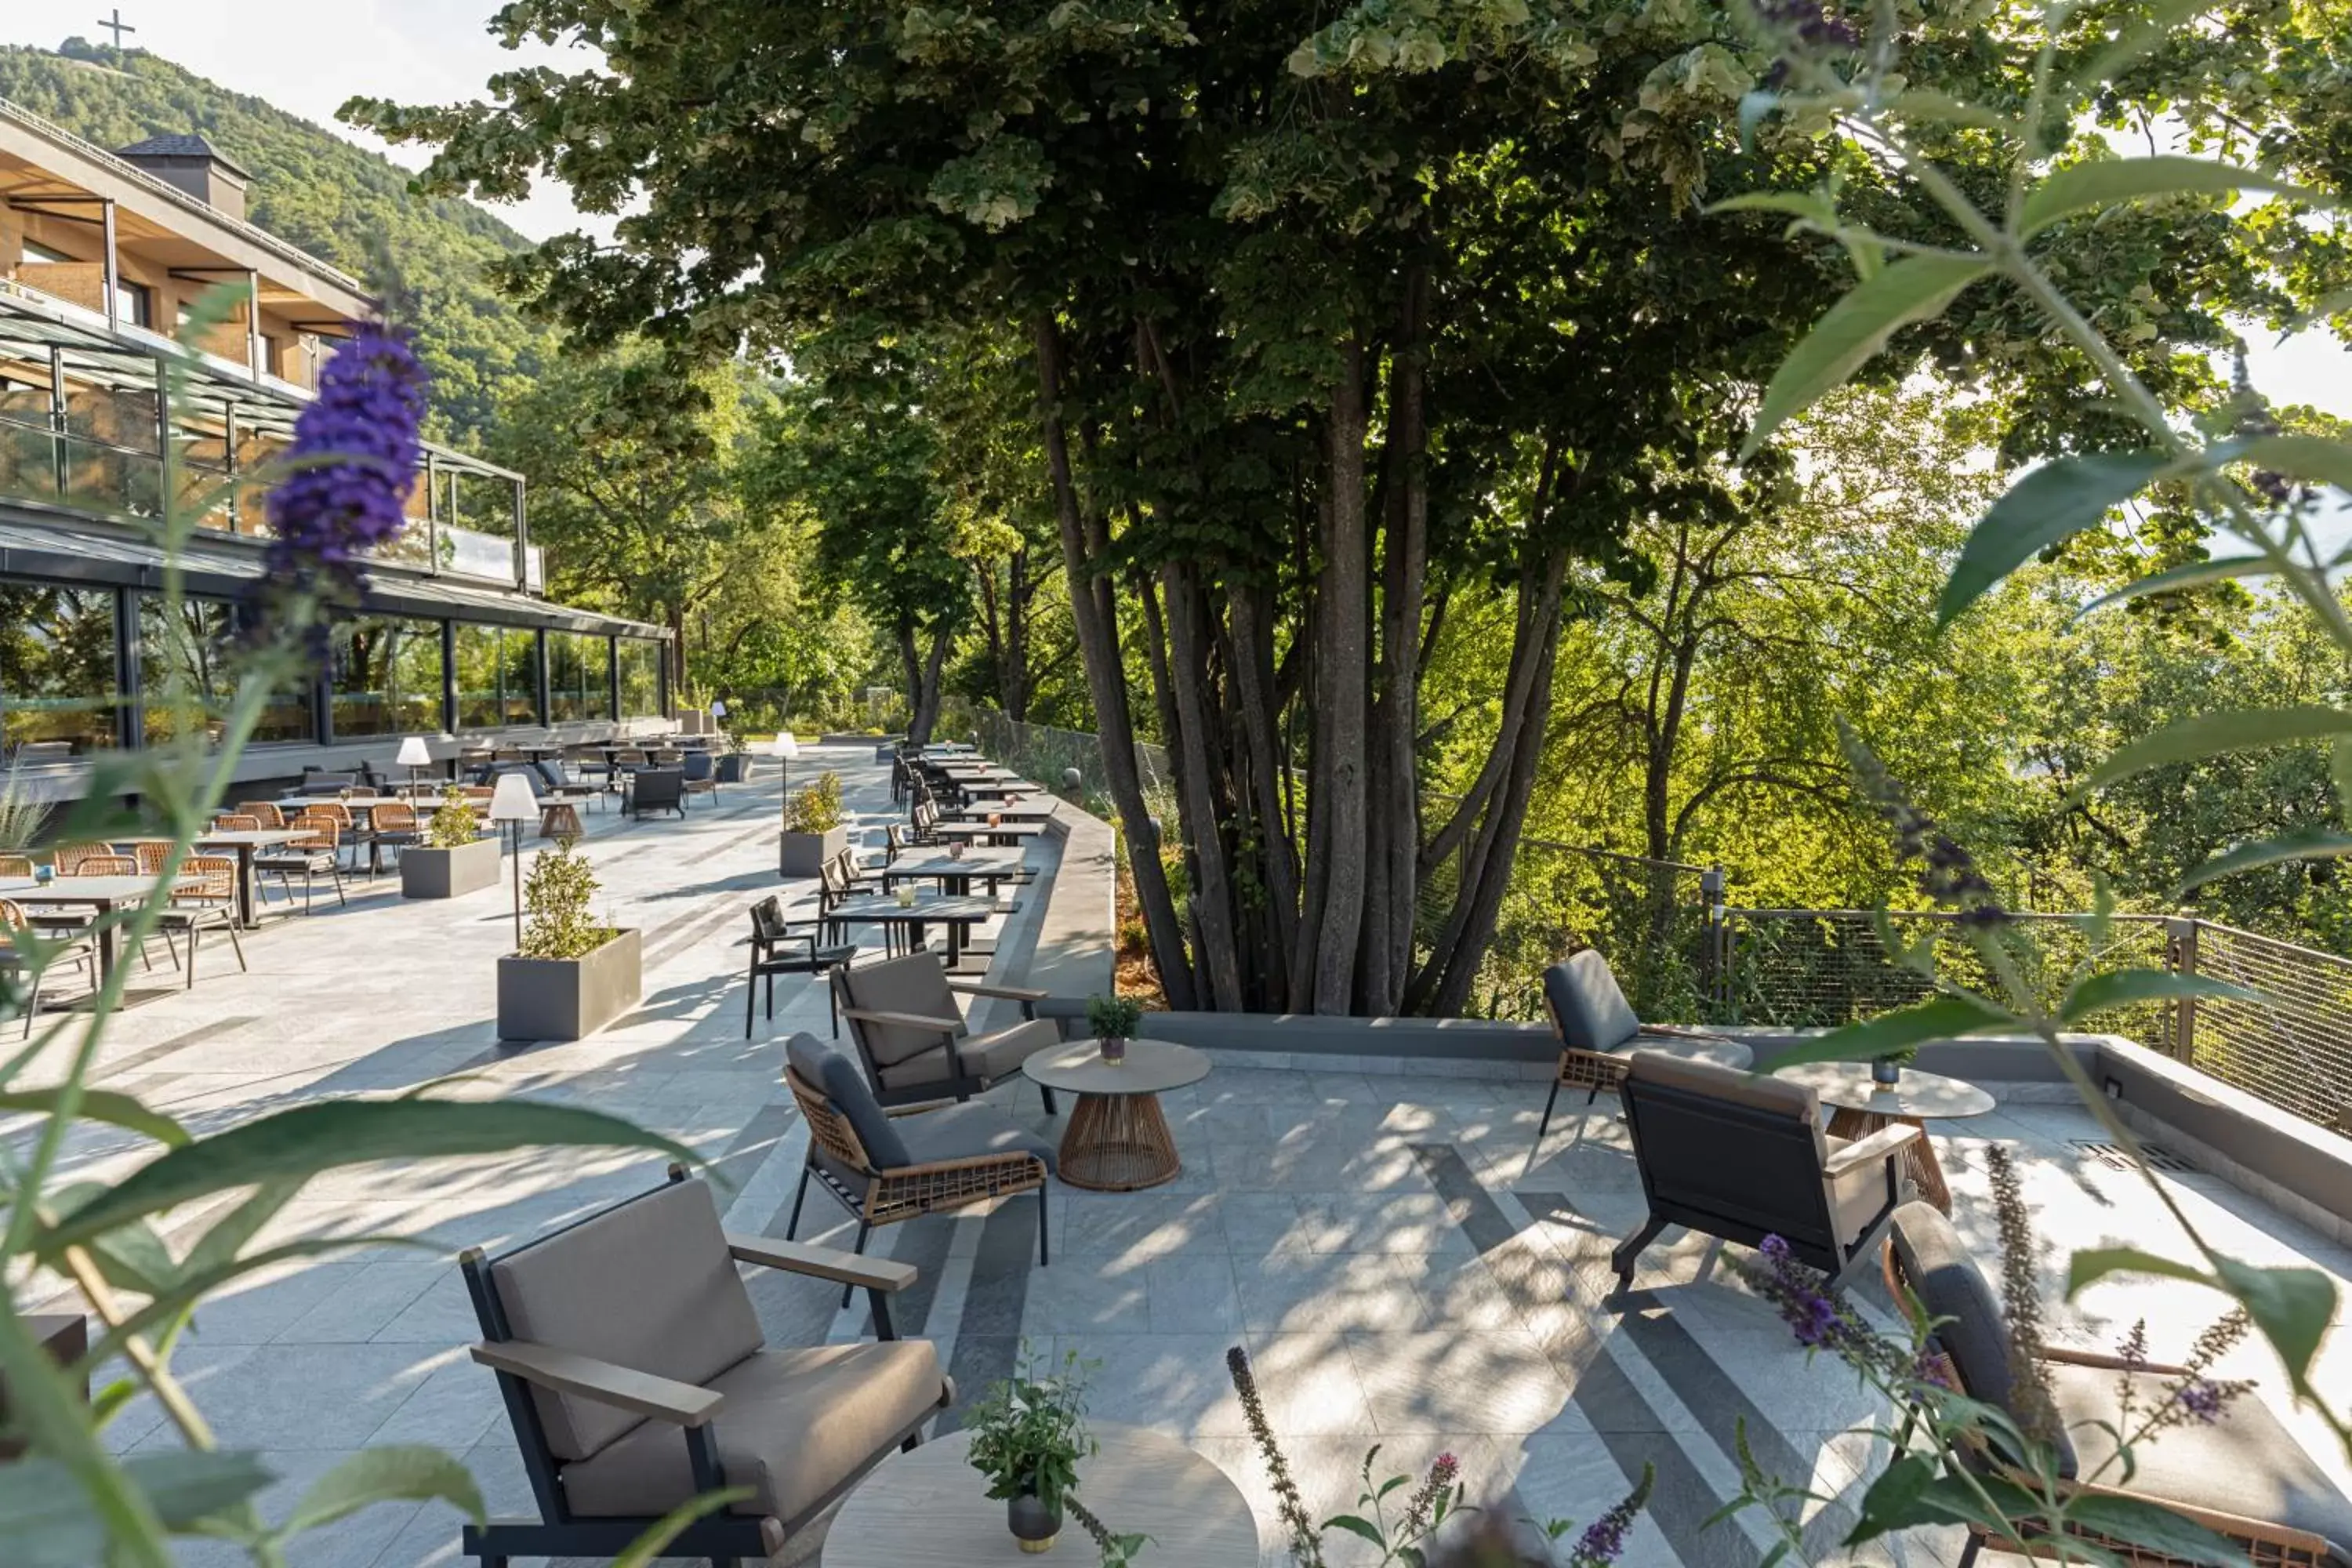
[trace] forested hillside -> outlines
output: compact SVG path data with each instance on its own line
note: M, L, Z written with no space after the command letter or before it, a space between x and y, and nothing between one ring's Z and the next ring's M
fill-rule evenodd
M435 435L469 447L488 423L503 383L534 372L551 342L496 293L482 273L482 262L527 243L515 231L471 202L414 196L399 166L257 98L236 93L144 51L100 49L75 39L61 52L0 47L0 97L110 150L159 133L196 132L255 174L247 213L254 223L363 279L379 293L395 279L407 298L434 385Z

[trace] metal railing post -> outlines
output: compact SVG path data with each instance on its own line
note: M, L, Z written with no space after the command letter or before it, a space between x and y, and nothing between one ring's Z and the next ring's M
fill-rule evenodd
M2199 973L2199 928L2202 922L2193 918L2167 919L2167 967L2175 973L2192 976ZM2181 1062L2193 1063L2198 1005L2195 996L2184 995L2174 999L2171 1007L2169 1054Z

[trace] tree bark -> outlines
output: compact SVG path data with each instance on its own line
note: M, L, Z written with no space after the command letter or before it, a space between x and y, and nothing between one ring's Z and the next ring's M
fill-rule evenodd
M1158 837L1141 792L1111 581L1092 563L1100 552L1089 547L1106 532L1098 523L1090 531L1077 495L1062 412L1062 359L1059 329L1049 313L1034 321L1041 433L1046 456L1077 639L1096 712L1106 777L1129 850L1129 871L1162 986L1171 1007L1181 1011L1197 1007L1197 996L1181 926L1161 864Z
M1232 672L1243 721L1242 763L1248 775L1246 787L1257 819L1260 856L1271 913L1271 964L1262 978L1266 998L1286 998L1290 989L1289 960L1297 941L1300 871L1285 794L1289 769L1278 726L1268 611L1269 590L1230 582L1227 588L1229 633L1233 647Z
M1192 879L1190 904L1199 938L1197 959L1208 984L1211 1004L1220 1011L1239 1011L1244 1005L1232 880L1227 865L1222 805L1210 750L1223 728L1211 721L1218 704L1210 685L1205 600L1197 580L1188 566L1171 563L1161 569L1169 640L1167 665L1174 684L1173 700L1181 714L1181 732L1171 743Z
M1324 1014L1344 1014L1349 1009L1364 905L1367 795L1367 700L1370 605L1365 446L1368 425L1364 346L1353 340L1341 349L1341 370L1333 386L1328 428L1327 535L1318 597L1317 706L1317 768L1328 786L1314 806L1314 832L1325 847L1322 863L1308 869L1322 891L1314 929L1313 1010Z

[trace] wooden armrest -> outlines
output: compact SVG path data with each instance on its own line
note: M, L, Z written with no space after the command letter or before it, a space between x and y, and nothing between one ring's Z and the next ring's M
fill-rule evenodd
M2079 1350L2062 1346L2044 1346L2040 1358L2051 1363L2123 1372L2126 1371L2161 1377L2192 1376L2191 1369L2182 1366L2151 1362L2129 1363L2123 1357L2108 1352Z
M1735 1045L1745 1044L1730 1037L1710 1031L1674 1026L1644 1024L1638 1029L1636 1039L1641 1036L1656 1036L1677 1038L1714 1041Z
M1044 1000L1051 994L1046 990L1015 986L974 980L950 978L947 983L950 990L975 994L1029 1002Z
M1918 1128L1904 1123L1895 1123L1883 1128L1864 1138L1833 1152L1823 1166L1824 1177L1834 1178L1853 1168L1879 1162L1922 1135Z
M814 1244L730 1232L725 1235L730 1256L737 1260L856 1287L895 1292L913 1284L919 1274L912 1265L887 1258L874 1258Z
M688 1427L704 1426L719 1412L725 1396L717 1391L619 1366L593 1358L527 1341L476 1342L468 1352L475 1362L551 1390L578 1396Z
M840 1014L843 1017L864 1023L939 1030L951 1035L961 1026L961 1020L946 1019L893 1012L877 1012L843 1007Z

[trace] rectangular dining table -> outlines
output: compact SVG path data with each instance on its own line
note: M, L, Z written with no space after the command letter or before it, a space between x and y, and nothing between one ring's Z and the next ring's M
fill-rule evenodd
M60 876L44 882L33 878L0 879L0 896L23 904L89 909L100 924L96 933L100 985L104 986L117 962L117 929L105 920L119 910L145 902L159 891L157 879L143 876ZM191 885L193 879L182 879L174 888Z
M880 869L879 875L886 895L901 880L936 879L943 895L969 896L973 880L986 880L992 897L999 882L1020 876L1025 868L1025 856L1018 849L977 849L956 858L940 851L908 850Z
M1045 824L1041 821L1005 820L995 823L968 821L941 821L932 825L931 832L942 838L990 842L995 844L1017 844L1020 839L1044 832Z
M970 930L997 913L993 900L966 896L919 898L910 904L901 905L896 897L870 897L843 900L821 916L827 922L906 926L910 948L923 944L925 925L938 923L948 929L947 967L952 971L960 962Z

